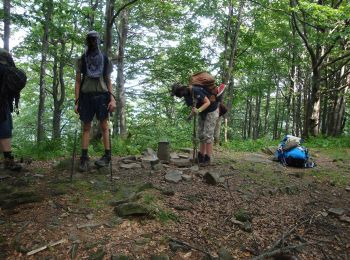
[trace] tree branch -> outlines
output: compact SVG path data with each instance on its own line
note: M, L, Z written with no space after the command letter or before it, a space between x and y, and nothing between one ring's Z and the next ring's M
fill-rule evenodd
M124 9L130 5L131 5L138 1L139 0L133 0L125 4L120 8L117 11L112 18L110 24L113 24L115 20Z

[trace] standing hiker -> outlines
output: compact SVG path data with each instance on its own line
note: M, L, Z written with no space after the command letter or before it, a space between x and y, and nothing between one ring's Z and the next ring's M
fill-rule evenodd
M112 64L106 55L103 54L99 48L101 41L98 32L94 31L90 31L86 37L86 50L82 56L78 59L77 64L75 90L75 112L78 113L83 124L82 141L82 149L79 170L84 172L88 170L89 164L88 149L90 137L90 131L93 118L96 115L97 120L99 120L102 133L103 144L105 149L104 155L94 163L98 167L103 167L109 165L111 158L111 154L109 136L109 131L108 118L109 114L115 110L116 106L116 102L112 92L112 85L110 76L113 69Z
M191 77L189 86L174 85L172 88L172 95L177 97L184 98L186 105L192 106L192 114L198 115L198 122L197 133L200 143L200 148L198 154L198 161L201 166L206 166L210 164L211 159L212 155L215 125L217 120L219 116L219 101L211 97L213 96L203 85L199 85L194 77L196 74ZM206 73L206 77L210 78L212 80L212 84L215 84L214 79L210 74Z
M5 86L5 75L7 66L14 67L16 66L10 53L4 49L0 48L0 148L3 153L4 157L4 168L13 171L20 171L22 167L16 163L12 154L12 149L11 144L12 136L13 122L11 113L14 109L13 102L19 97L19 93L13 93L8 90Z

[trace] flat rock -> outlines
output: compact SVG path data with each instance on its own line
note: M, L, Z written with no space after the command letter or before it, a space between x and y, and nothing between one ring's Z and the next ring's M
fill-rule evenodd
M121 158L122 162L124 160L136 161L136 159L137 159L135 155L129 155L131 156L126 156Z
M115 209L114 210L118 216L123 217L125 217L133 215L149 215L150 211L151 210L144 205L137 203L125 203L115 207Z
M215 172L206 172L204 176L203 177L203 178L207 184L213 185L217 185L220 181L220 174L219 174Z
M343 215L345 212L345 210L341 208L329 208L328 211L329 213L334 215L339 216Z
M137 163L133 163L127 164L122 163L119 167L123 169L134 169L141 168L141 165Z
M162 171L164 168L163 164L159 163L156 164L152 166L153 170L158 171Z
M185 159L181 158L182 159L173 159L172 158L171 163L178 167L191 167L192 165L192 164L189 159Z
M262 163L266 164L268 163L272 163L272 161L268 159L267 159L265 155L253 153L254 154L251 154L245 158L243 159L246 161L252 162L255 163Z
M141 160L141 167L144 169L153 169L155 165L159 163L159 159L156 157L149 156L145 157L142 157Z
M346 187L346 189L345 190L349 192L350 192L350 187Z
M174 153L170 153L170 158L173 159L180 159L179 155L178 154L173 152Z
M199 170L199 166L197 165L192 165L194 166L190 167L190 170L194 172L198 171ZM203 175L204 175L204 174L203 173Z
M165 176L165 180L169 182L176 183L177 183L182 180L182 173L184 172L177 170L169 170Z
M190 154L194 151L193 150L192 148L180 148L180 151L187 153L191 153Z
M343 215L339 217L339 220L345 222L350 223L350 217L345 215Z
M191 175L184 174L183 176L182 174L182 179L187 182L189 182L193 179Z
M157 154L152 148L148 148L142 153L143 157L157 158Z

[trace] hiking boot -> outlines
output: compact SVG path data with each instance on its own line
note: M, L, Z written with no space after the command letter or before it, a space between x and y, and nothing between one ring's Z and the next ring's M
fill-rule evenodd
M79 170L81 172L87 172L89 167L89 158L87 157L80 157L80 161Z
M202 163L200 163L200 166L206 166L210 165L210 157L207 155L205 155L203 159Z
M198 156L194 159L194 163L198 164L203 162L204 161L204 157L199 151L197 155ZM190 161L193 163L193 159L191 157Z
M111 160L111 157L110 156L105 154L105 155L102 156L99 160L95 161L95 165L100 168L103 167L105 167L109 165Z
M5 158L4 163L4 168L11 171L19 171L23 168L22 167L20 164L16 163L13 157L9 158Z

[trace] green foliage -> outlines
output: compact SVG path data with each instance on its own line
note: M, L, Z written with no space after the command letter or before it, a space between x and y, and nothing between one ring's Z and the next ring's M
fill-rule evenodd
M317 137L311 137L306 140L305 145L311 148L350 148L350 138L346 136L336 137L324 137L321 136Z
M160 209L158 213L157 214L157 218L163 223L167 223L168 221L172 221L177 222L178 220L178 216L174 213L173 212L161 209Z

